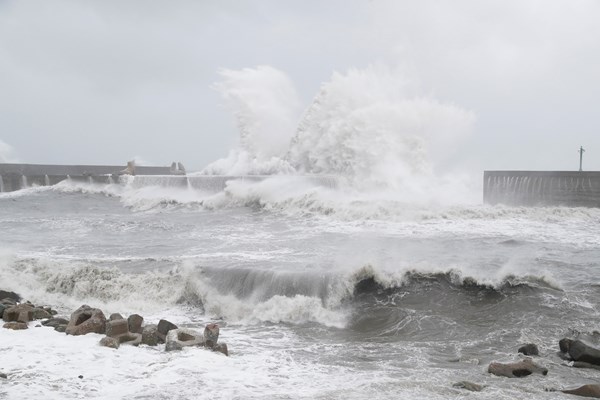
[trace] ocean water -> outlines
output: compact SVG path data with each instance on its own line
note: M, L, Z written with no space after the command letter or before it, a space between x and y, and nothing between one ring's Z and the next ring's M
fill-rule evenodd
M404 399L553 399L570 397L546 389L570 388L599 381L597 371L571 368L556 355L559 338L580 335L597 344L600 321L599 309L600 209L564 208L527 208L481 205L481 172L468 167L454 151L472 135L475 113L424 95L398 72L380 65L333 74L302 114L292 80L270 66L223 72L218 85L240 128L240 146L196 174L180 177L129 177L109 186L69 182L0 194L0 289L15 291L34 303L50 304L66 317L82 303L125 315L140 313L149 324L165 318L181 326L201 329L209 321L221 325L221 340L229 345L230 357L196 348L166 353L163 346L111 349L98 346L100 335L72 337L32 324L27 331L0 330L0 370L10 377L0 381L0 399ZM549 374L509 380L486 373L490 361L518 361L517 347L529 341L539 345L541 356L535 361L548 368ZM451 386L464 379L487 387L475 394Z
M221 324L221 340L229 344L230 357L195 348L167 354L162 346L112 349L98 347L99 335L72 337L30 324L28 331L0 330L2 369L10 378L0 383L0 398L107 398L164 399L220 398L326 399L403 398L443 399L473 396L480 398L560 398L547 388L567 388L598 381L597 372L569 368L556 354L558 339L578 332L590 334L599 327L597 266L600 258L600 210L571 208L512 208L477 205L418 207L388 200L348 199L348 193L314 179L279 177L256 182L229 181L224 191L163 185L141 186L133 179L115 185L94 185L70 182L0 194L0 286L36 303L50 304L65 316L83 303L104 309L104 313L142 314L149 323L164 317L179 325L200 328L210 321ZM542 354L536 361L549 369L548 375L506 380L486 373L490 361L518 361L517 348L527 342L537 343ZM488 386L476 396L451 386L462 379ZM283 187L288 179L297 190L275 195L273 187Z

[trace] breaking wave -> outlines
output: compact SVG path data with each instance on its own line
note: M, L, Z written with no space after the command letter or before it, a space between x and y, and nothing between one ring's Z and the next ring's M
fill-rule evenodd
M521 296L533 291L561 291L560 286L551 277L514 274L483 278L465 274L458 270L424 270L410 269L388 272L369 265L347 272L278 272L239 267L214 269L195 265L190 262L174 261L175 266L168 270L127 273L115 268L104 268L75 261L22 258L5 254L0 257L3 264L0 274L1 281L12 283L4 289L19 291L24 298L37 302L51 303L69 309L88 303L116 312L124 309L141 312L157 312L182 303L197 308L211 318L221 318L228 322L250 324L263 322L296 324L315 323L344 329L351 320L352 315L366 303L372 306L382 302L397 301L397 307L402 307L402 298L407 295L419 297L419 304L433 304L440 299L452 302L463 296L482 297L488 299Z

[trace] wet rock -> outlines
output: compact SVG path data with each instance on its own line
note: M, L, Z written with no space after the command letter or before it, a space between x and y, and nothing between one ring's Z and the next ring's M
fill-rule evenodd
M120 320L125 318L119 313L114 313L109 316L109 320L111 321L116 320Z
M530 343L522 346L518 348L518 353L521 353L527 356L538 356L539 352L538 347L534 344Z
M210 348L216 347L219 335L219 326L213 323L211 324L206 325L204 332L204 337L205 345Z
M116 338L107 336L100 340L99 344L102 346L111 348L118 349L120 345L120 341Z
M479 391L483 390L484 386L470 382L466 381L459 381L461 382L457 382L452 385L453 387L458 388L464 389L466 390L479 392Z
M66 331L67 325L59 325L55 327L54 326L54 330L60 333L65 333Z
M141 334L128 332L128 333L121 335L117 338L121 344L136 346L140 345L142 342L142 336Z
M15 304L21 301L21 297L17 294L14 292L0 290L0 299L4 300L5 299L9 299L13 301L14 303Z
M8 307L17 305L18 303L15 301L9 298L2 298L4 299L0 300L0 304L2 304L8 308Z
M580 340L573 340L565 338L559 341L559 347L562 353L569 359L576 361L583 362L596 365L600 365L600 350L593 347L587 344Z
M69 322L70 321L64 318L51 318L47 320L42 322L43 327L44 326L48 326L54 328L55 328L60 325L62 325L66 326Z
M128 328L130 332L136 333L140 333L141 335L142 331L143 317L137 314L133 314L129 316L127 320L128 324Z
M26 323L33 320L33 309L30 305L26 304L21 304L12 306L4 310L3 317L4 322L11 322L15 321L20 322L24 322Z
M143 328L142 333L142 343L147 345L150 346L156 346L160 342L160 338L159 338L157 329L157 325L151 324L152 325L147 325Z
M587 368L600 370L600 365L591 364L586 362L578 361L574 361L572 364L573 367L578 368Z
M0 303L0 318L4 317L3 316L4 311L7 307L3 304Z
M591 398L600 398L600 385L596 384L588 384L575 389L566 390L562 390L563 393L576 395L579 396Z
M193 330L189 329L181 328L170 330L166 336L165 347L166 351L180 350L184 347L195 346L200 346L204 345L204 339L203 335Z
M34 320L41 319L45 319L50 318L53 316L49 312L41 308L39 308L35 307L34 309L33 307L33 318Z
M220 343L215 346L212 347L212 350L223 354L226 356L228 356L228 348L226 344L224 343Z
M16 330L23 330L28 328L28 327L27 323L21 322L13 321L11 322L6 322L3 326L3 328L7 329Z
M9 378L8 377L7 374L3 373L0 373L0 378L5 379Z
M539 366L532 361L531 358L526 358L525 360L514 363L506 363L506 364L494 362L489 365L488 372L492 374L511 378L518 377L524 377L535 373L539 373L543 375L547 375L548 371L546 368Z
M114 319L106 322L106 335L110 337L117 337L121 335L129 333L127 320L123 319Z
M102 334L105 333L106 321L104 313L99 309L90 307L86 305L84 305L72 313L69 323L66 328L65 333L72 335L84 335L90 333L98 333Z
M176 325L166 320L162 319L161 319L158 324L157 329L157 334L160 340L164 343L166 340L166 336L170 330L174 329L178 329Z

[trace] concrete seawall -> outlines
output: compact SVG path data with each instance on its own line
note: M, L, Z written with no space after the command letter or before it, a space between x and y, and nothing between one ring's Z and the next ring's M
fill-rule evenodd
M518 206L559 206L582 207L600 207L600 172L594 171L579 172L575 171L484 171L484 204L502 204Z
M31 186L44 186L53 185L61 181L68 179L85 182L111 183L115 176L126 167L124 166L76 165L51 165L29 164L0 164L0 192L8 192L17 190ZM145 175L167 175L171 174L171 167L136 166L135 169L136 174Z

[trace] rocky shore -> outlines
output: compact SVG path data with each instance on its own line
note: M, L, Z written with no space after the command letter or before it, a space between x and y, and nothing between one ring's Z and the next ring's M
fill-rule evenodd
M13 292L0 290L0 317L3 321L3 329L22 330L29 329L30 326L52 328L57 332L75 336L93 333L105 335L99 342L100 346L117 349L122 345L137 346L141 345L152 346L165 345L165 351L173 351L192 346L200 347L229 356L227 344L218 341L219 335L219 326L214 323L207 324L202 332L187 328L181 328L165 319L161 319L157 324L145 324L142 315L132 314L126 318L120 314L114 313L107 318L102 310L84 304L76 310L67 318L57 316L57 312L47 305L35 305L28 301L22 301L21 296ZM7 375L0 370L0 379L8 379Z

